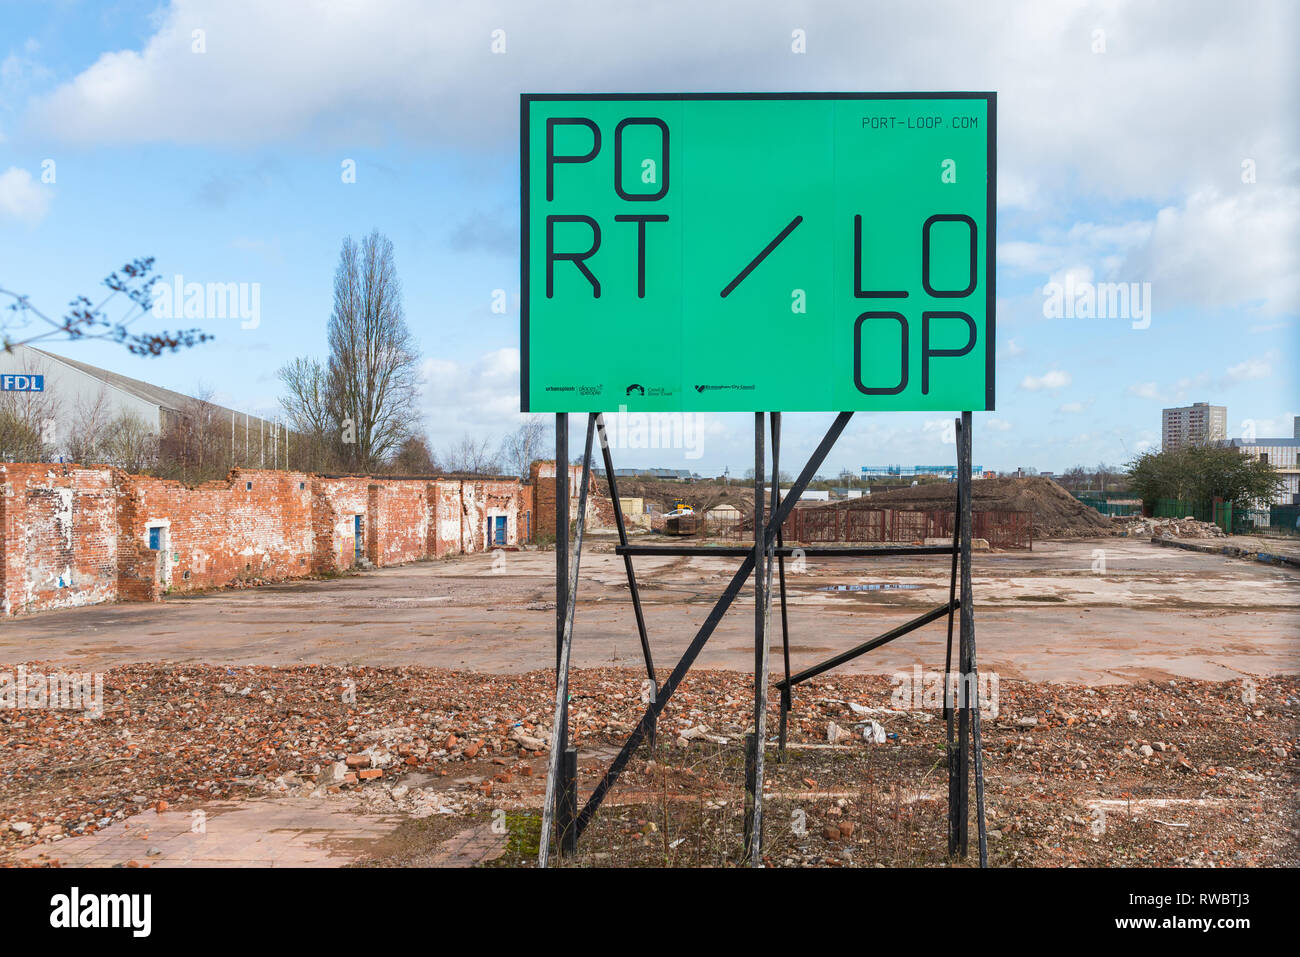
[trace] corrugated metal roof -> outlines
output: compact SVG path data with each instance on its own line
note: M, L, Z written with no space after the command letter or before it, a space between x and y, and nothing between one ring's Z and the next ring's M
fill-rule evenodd
M1234 438L1227 441L1229 445L1240 448L1269 447L1300 447L1300 438L1259 438L1249 441L1239 438Z
M30 346L26 346L34 352L72 367L107 384L169 411L184 414L198 399L187 395L59 355ZM242 420L246 418L250 425L265 421L268 426L277 424L268 420L210 402L205 402L208 407L226 415L233 415Z

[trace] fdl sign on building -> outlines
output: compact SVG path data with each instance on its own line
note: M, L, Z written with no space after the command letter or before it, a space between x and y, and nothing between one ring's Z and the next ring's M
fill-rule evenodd
M31 392L44 392L44 375L16 374L5 374L0 377L0 391Z

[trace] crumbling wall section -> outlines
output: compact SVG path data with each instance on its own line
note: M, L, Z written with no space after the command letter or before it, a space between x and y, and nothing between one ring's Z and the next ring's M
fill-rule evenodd
M306 473L235 469L228 478L190 487L175 481L124 475L122 480L135 489L134 513L128 533L138 552L156 552L160 567L155 575L164 591L185 592L230 584L245 578L298 578L310 573L314 546L311 517L312 497Z
M71 607L113 600L117 597L117 550L116 491L110 470L48 464L10 464L0 469L0 493L3 497L4 557L0 582L0 609L6 615L39 608Z
M395 479L361 476L329 478L274 470L234 470L227 479L194 486L115 470L68 465L12 464L0 467L0 524L5 536L0 562L0 615L120 600L158 600L163 594L224 586L250 579L286 579L349 569L363 556L377 567L480 551L500 544L515 546L526 536L532 497L517 480L465 478Z
M430 557L429 538L430 514L428 498L428 481L383 481L370 485L370 512L372 517L374 549L370 560L377 566L400 564Z
M530 468L531 499L525 506L531 510L532 540L553 539L555 532L556 500L556 463L552 461L534 461ZM611 529L616 527L613 505L605 485L598 477L597 470L593 467L588 494L585 524L588 529ZM570 522L574 521L578 513L582 467L578 465L569 465L569 510Z

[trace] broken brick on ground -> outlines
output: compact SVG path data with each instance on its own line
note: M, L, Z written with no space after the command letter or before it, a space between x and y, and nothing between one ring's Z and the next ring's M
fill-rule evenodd
M497 807L528 816L540 809L554 677L548 670L510 676L420 668L150 666L117 666L106 674L103 718L56 710L0 710L0 746L11 759L0 774L0 859L16 864L16 851L43 842L54 856L60 842L143 813L253 795L361 797L371 806L419 817L435 813L479 824ZM1229 682L1168 681L1098 687L1000 682L998 715L984 720L985 771L995 863L1288 865L1300 862L1296 826L1296 739L1300 679L1276 677ZM895 709L885 676L840 675L799 686L791 721L791 756L771 763L769 821L786 822L796 811L813 822L803 835L776 823L770 864L942 863L946 798L940 761L944 722L936 711ZM660 719L660 749L639 752L594 823L586 851L609 864L659 861L660 846L646 849L646 835L668 828L683 839L669 854L711 847L692 827L732 827L743 777L740 740L750 721L752 678L741 673L701 671L690 674ZM573 672L570 727L582 760L581 787L587 793L643 712L639 671L604 667ZM881 745L863 735L873 721L888 735ZM830 725L849 732L829 748Z

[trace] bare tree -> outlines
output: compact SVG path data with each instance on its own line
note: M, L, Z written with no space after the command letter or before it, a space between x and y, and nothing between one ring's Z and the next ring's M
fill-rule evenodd
M427 439L423 436L412 435L405 440L391 461L391 468L394 473L405 475L430 475L439 472L438 465L430 449Z
M93 397L80 397L74 404L68 427L68 434L61 444L69 461L90 465L104 461L112 411L106 387L101 386Z
M63 437L57 434L57 420L61 406L50 392L30 392L0 391L0 459L12 462L43 462L55 458ZM31 371L45 374L45 365L38 361L31 366Z
M448 452L445 457L447 471L458 473L483 474L497 474L500 470L498 457L492 450L491 444L487 438L476 439L468 432L463 435L459 443Z
M334 282L334 305L328 328L329 356L326 371L326 409L339 431L340 452L348 467L360 471L374 471L411 435L418 419L418 354L404 317L400 280L396 274L392 242L375 230L358 245L349 237L344 240Z
M9 393L0 400L0 460L11 462L45 462L53 455L53 444L47 441L48 432L43 428L41 419L30 416L28 410L9 400Z
M200 384L196 396L186 401L180 409L167 412L164 416L163 429L158 441L158 460L154 470L158 475L187 482L201 482L225 476L237 461L230 420L225 412L212 402L213 389ZM273 444L281 438L279 434L267 435L260 429L252 436L258 443L256 451L244 456L245 464L265 462L268 466L276 466L280 450Z
M341 452L343 433L331 416L328 373L324 364L315 359L297 358L281 367L277 374L286 391L279 401L288 418L288 428L293 432L289 453L301 467L311 471L330 470L341 466Z
M527 415L517 429L503 439L500 456L503 470L522 479L528 478L531 462L543 456L552 427L545 415Z
M158 456L158 435L143 418L133 413L123 413L113 420L109 427L105 449L108 463L130 473L145 473L156 467Z

